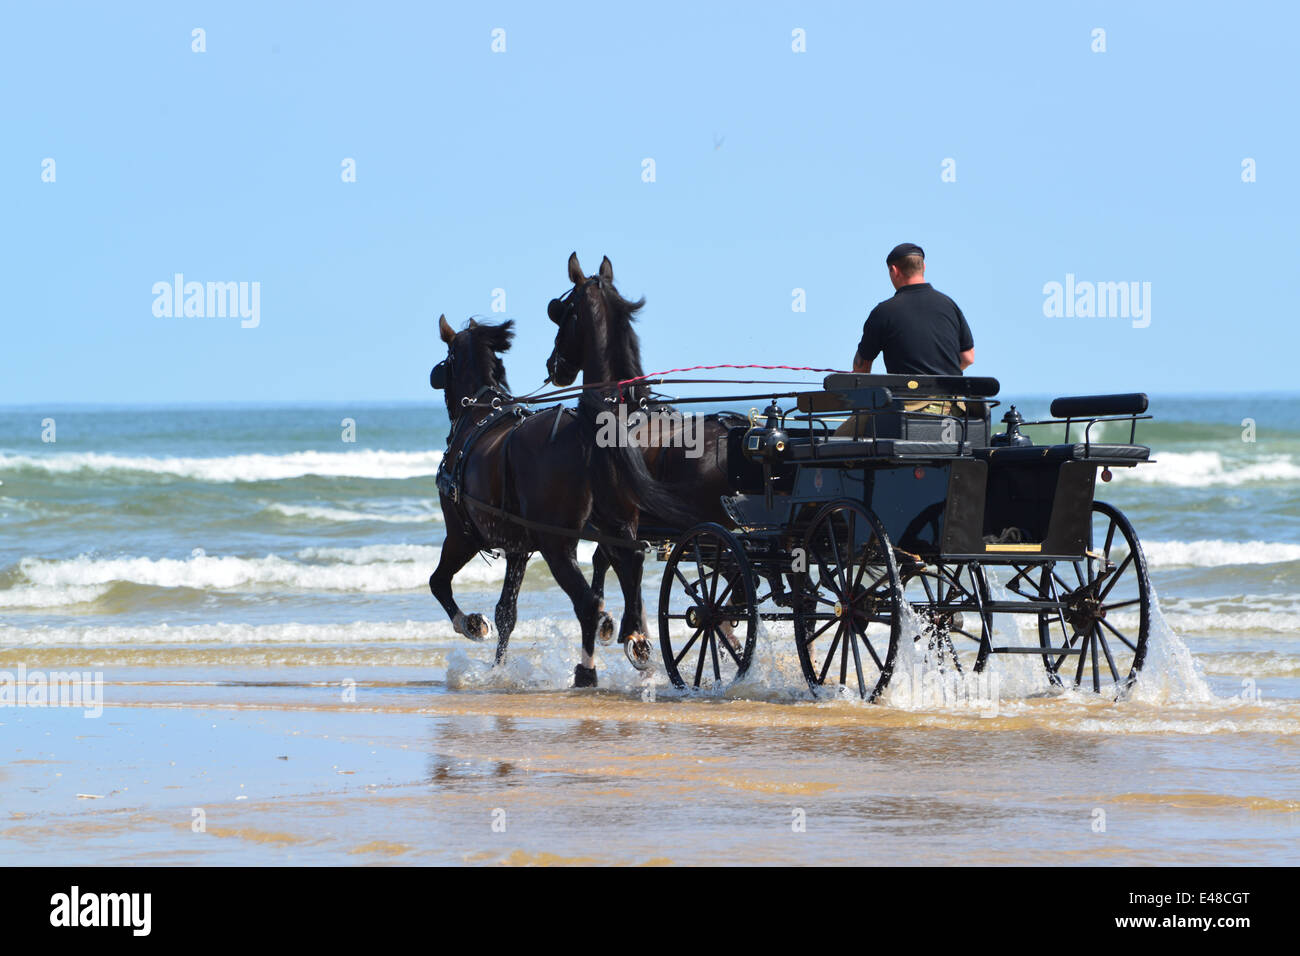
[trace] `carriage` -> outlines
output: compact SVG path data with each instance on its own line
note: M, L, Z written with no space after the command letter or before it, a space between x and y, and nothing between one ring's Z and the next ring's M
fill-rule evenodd
M1047 420L1025 421L1012 405L1001 418L1003 432L991 433L999 383L991 377L834 374L826 377L823 390L776 394L767 408L727 431L726 462L732 493L722 500L735 530L707 522L655 542L663 573L658 608L660 649L666 674L677 688L721 688L747 675L762 622L789 622L803 675L812 689L836 685L871 701L881 697L902 660L922 656L950 675L983 673L993 655L1018 655L1042 667L1050 684L1122 696L1143 668L1151 625L1151 587L1141 545L1127 517L1095 496L1096 480L1149 461L1149 448L1135 443L1137 421L1149 418L1145 394L1057 398ZM995 614L1025 615L1036 640L1015 640L995 627ZM1064 429L1058 443L1035 443L1021 428Z

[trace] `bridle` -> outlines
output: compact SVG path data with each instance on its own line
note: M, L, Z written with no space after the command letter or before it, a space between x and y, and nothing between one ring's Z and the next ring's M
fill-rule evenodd
M576 379L581 370L580 364L563 354L558 342L570 323L576 323L578 317L577 310L576 293L584 292L593 285L598 285L600 281L598 276L588 277L581 286L575 286L549 302L547 308L548 317L559 327L560 331L557 335L557 346L553 353L554 371L560 378Z
M461 397L460 405L464 408L480 405L486 405L496 409L513 402L513 396L496 384L488 383L480 387L474 395ZM453 343L448 344L448 357L435 365L430 374L430 386L436 390L445 391L449 384L450 371L455 367L456 351ZM463 416L456 416L458 421Z

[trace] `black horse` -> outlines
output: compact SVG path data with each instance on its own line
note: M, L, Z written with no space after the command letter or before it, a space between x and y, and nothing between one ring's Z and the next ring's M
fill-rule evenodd
M567 387L581 370L584 384L624 381L643 376L639 340L631 324L645 301L629 302L615 289L611 261L605 256L596 277L584 278L575 253L569 260L569 273L575 289L550 304L547 315L559 326L547 368L553 383ZM698 522L715 522L729 528L735 525L722 507L721 497L733 493L727 471L727 428L744 422L742 417L725 413L707 415L692 423L697 443L689 450L680 430L688 426L678 414L660 417L653 441L638 446L650 474L673 495L675 508L657 511L652 503L639 517L644 526L669 536ZM601 546L593 557L593 590L602 597L606 572L615 555ZM650 392L646 386L634 382L623 390L623 400L637 408ZM655 412L675 412L670 407L659 406Z
M528 414L510 398L500 354L510 348L514 323L470 323L457 334L442 316L439 331L449 355L431 374L431 384L443 389L452 427L439 476L439 489L447 533L440 560L429 581L431 591L452 620L457 632L473 640L485 640L490 630L480 614L465 615L456 604L450 587L454 576L478 551L503 550L507 559L506 579L496 611L498 662L503 659L514 624L517 595L530 553L539 550L557 582L570 598L582 631L583 661L575 667L575 686L596 686L594 651L597 632L611 633L613 624L576 562L576 542L589 524L608 535L620 580L636 571L636 582L624 581L624 594L637 596L625 613L620 639L648 647L639 597L641 551L615 543L634 543L638 510L647 505L674 511L674 500L650 478L642 457L632 449L600 446L596 441L591 415Z

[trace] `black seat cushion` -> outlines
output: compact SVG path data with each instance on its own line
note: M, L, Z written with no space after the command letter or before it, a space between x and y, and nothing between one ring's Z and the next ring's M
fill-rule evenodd
M1102 443L1072 443L1043 446L1014 446L979 448L974 450L975 456L993 461L1027 461L1046 460L1050 461L1081 460L1130 461L1136 462L1149 460L1150 447L1138 445Z

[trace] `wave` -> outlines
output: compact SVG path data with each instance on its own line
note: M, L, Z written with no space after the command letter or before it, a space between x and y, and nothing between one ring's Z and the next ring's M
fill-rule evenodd
M0 608L31 609L62 607L94 602L125 586L206 591L286 590L361 593L387 593L426 590L428 577L440 559L441 549L431 545L389 544L348 548L312 547L299 550L292 559L272 554L261 557L215 556L198 551L186 559L135 557L98 558L86 554L65 561L25 557L1 577L12 582L10 587L0 589ZM505 562L475 558L457 573L454 583L460 587L498 587L504 579ZM589 565L596 546L585 542L578 550L579 561ZM532 563L541 571L545 564L538 559Z
M95 646L118 645L148 646L205 643L249 645L268 644L355 644L386 641L399 642L438 640L466 640L455 632L450 622L440 616L438 620L391 622L361 621L339 624L280 623L269 624L215 623L177 626L162 624L148 626L16 627L0 625L0 648L19 646Z
M139 557L95 558L84 555L71 560L53 561L34 558L22 558L14 572L17 586L0 591L0 607L49 607L82 603L102 596L111 586L123 583L146 587L230 591L273 589L365 593L399 592L424 589L441 553L435 546L375 546L379 549L402 549L401 556L386 560L362 557L325 564L304 563L269 554L261 558L197 555L184 560ZM492 565L471 561L456 577L457 583L498 583L504 578L504 561Z
M1238 565L1262 565L1300 561L1300 544L1257 541L1239 542L1214 539L1187 541L1142 541L1142 549L1150 567L1220 567Z
M1218 451L1194 451L1190 452L1153 452L1153 463L1130 469L1116 469L1115 476L1117 480L1180 487L1234 486L1250 483L1277 481L1300 481L1300 466L1288 455L1275 455L1246 460L1235 457L1226 460Z
M0 472L23 470L55 475L130 473L187 478L216 483L271 481L313 476L376 479L403 479L435 475L443 453L437 450L409 452L370 450L345 452L301 451L281 455L249 454L207 458L189 457L152 458L95 453L58 454L46 456L0 454Z
M441 523L442 519L441 513L432 509L422 511L385 513L359 511L323 506L304 506L274 503L266 507L266 511L288 518L302 518L311 521L346 523L370 522L403 524L410 523Z

